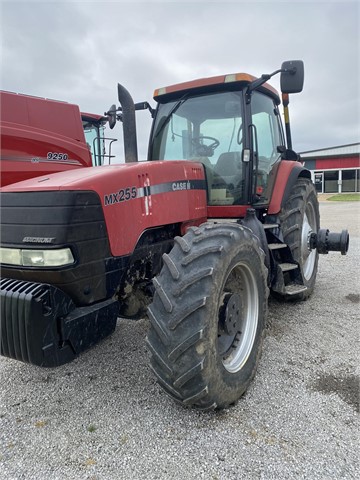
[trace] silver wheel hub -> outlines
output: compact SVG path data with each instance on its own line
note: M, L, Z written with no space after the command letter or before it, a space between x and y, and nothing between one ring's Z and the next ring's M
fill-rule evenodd
M303 222L301 237L301 262L303 269L303 274L306 280L310 279L313 273L315 265L316 257L316 250L310 248L310 239L311 235L314 231L313 228L317 229L316 228L315 219L315 214L312 205L308 204L306 211L304 215Z
M244 366L253 348L257 330L259 310L259 294L256 280L250 268L245 263L238 263L231 272L225 285L223 293L223 304L219 312L218 345L218 353L221 358L224 368L231 373L236 373Z

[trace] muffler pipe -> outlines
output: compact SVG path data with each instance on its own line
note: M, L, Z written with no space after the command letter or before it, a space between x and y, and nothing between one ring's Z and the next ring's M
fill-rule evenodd
M310 248L312 249L316 248L319 254L328 254L329 251L339 251L342 255L346 255L349 247L349 235L347 230L344 230L340 233L333 233L326 229L320 229L317 234L312 233L310 240Z
M130 94L122 85L118 84L118 98L121 106L122 112L124 147L125 163L130 163L138 161L137 143L136 124L135 113L135 108L133 100Z

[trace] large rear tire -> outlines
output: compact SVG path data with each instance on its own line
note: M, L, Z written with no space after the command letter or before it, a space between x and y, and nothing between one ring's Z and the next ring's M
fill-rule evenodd
M246 390L256 371L260 356L267 309L267 274L264 262L264 254L251 230L236 224L208 224L188 230L184 237L177 237L172 252L163 256L164 265L160 274L153 280L156 290L153 301L148 310L151 325L147 339L151 357L151 367L164 391L181 404L202 409L224 408L235 402Z
M299 177L296 182L291 194L280 214L280 226L284 237L284 241L289 247L292 253L294 259L299 265L303 279L304 284L308 290L288 298L292 300L303 300L309 297L312 293L314 289L316 279L318 264L318 253L316 249L310 249L310 235L312 232L317 233L320 227L320 222L319 207L316 190L310 179ZM286 296L282 298L288 299Z

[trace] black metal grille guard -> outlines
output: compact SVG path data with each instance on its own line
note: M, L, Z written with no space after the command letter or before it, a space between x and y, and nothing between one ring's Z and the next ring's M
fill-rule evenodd
M7 279L0 279L0 351L1 355L40 366L47 367L55 367L71 361L81 352L90 347L113 332L115 328L118 309L118 304L113 298L90 306L76 308L70 297L59 289L50 285Z

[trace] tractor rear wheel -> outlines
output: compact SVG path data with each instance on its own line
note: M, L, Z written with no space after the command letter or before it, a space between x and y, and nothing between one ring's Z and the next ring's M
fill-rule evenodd
M256 238L249 229L236 224L212 224L208 223L196 228L192 228L182 237L177 237L172 252L163 256L164 263L161 273L154 279L155 293L153 302L148 309L150 328L147 340L151 356L151 366L161 387L175 400L185 405L203 409L225 408L236 401L246 390L255 373L260 358L267 306L267 272L264 263L264 253L260 248Z
M310 179L299 177L296 182L291 194L280 214L280 224L285 242L289 247L292 253L294 259L299 265L303 279L304 284L307 288L307 290L291 297L292 300L302 300L308 298L312 293L314 289L317 272L318 262L318 253L316 249L310 249L310 234L318 232L320 225L319 207L316 190Z

